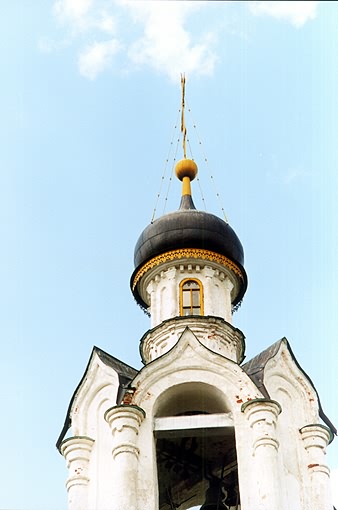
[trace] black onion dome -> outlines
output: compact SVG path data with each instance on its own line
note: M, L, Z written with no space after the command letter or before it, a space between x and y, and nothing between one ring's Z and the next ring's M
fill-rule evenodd
M147 226L140 236L135 247L134 258L135 268L139 267L152 258L172 250L187 248L191 248L209 250L225 256L235 263L243 267L244 261L244 257L243 248L239 239L233 229L224 221L218 217L212 214L194 209L182 209L165 215L156 220L151 224Z

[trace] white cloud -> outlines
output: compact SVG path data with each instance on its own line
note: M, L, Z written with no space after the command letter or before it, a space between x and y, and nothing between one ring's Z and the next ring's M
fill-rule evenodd
M67 24L71 24L74 30L82 30L86 28L87 24L87 16L89 11L93 4L93 0L56 0L54 4L53 9L54 14L59 21Z
M116 30L116 22L113 16L106 12L107 11L102 11L100 17L97 22L97 27L104 32L110 33L114 33Z
M104 71L110 65L112 58L119 50L120 46L117 40L113 39L112 40L101 42L96 42L87 47L80 55L78 64L80 72L83 76L92 80L96 78L98 74Z
M165 74L171 79L177 81L182 71L190 75L212 75L218 59L215 45L221 41L220 35L221 26L220 19L226 15L226 4L205 1L143 0L54 0L53 12L56 19L67 34L63 39L69 44L80 44L78 65L82 75L93 80L99 73L108 68L117 52L123 50L124 61L122 65L124 69L145 66ZM253 1L247 3L253 15L264 15L287 21L300 28L306 21L315 18L319 2L299 1ZM42 37L39 42L39 49L46 53L54 51L58 48L58 43ZM202 19L204 28L196 30ZM207 8L208 17L202 17ZM211 23L208 30L206 19Z
M123 4L129 8L134 21L142 24L144 28L142 37L131 44L128 53L129 58L138 65L147 65L168 75L172 79L176 81L182 71L190 75L194 73L199 74L212 74L217 59L215 54L212 50L214 35L210 32L203 35L194 44L190 33L185 28L186 18L191 11L201 8L205 3L164 1L158 2L142 2L124 1Z
M298 28L302 26L308 21L315 18L317 13L318 1L254 1L249 3L249 7L252 13L256 15L266 15L274 17L274 18L286 20Z
M55 0L53 10L56 19L64 26L68 27L73 40L78 39L86 34L97 42L81 50L78 63L81 74L88 78L93 79L102 71L107 68L118 48L126 48L125 59L134 66L148 66L158 71L166 74L171 78L177 80L181 72L201 74L212 74L217 58L213 50L216 35L210 31L193 38L192 34L186 27L190 13L206 6L209 2L183 2L168 0L161 1L105 0ZM46 39L40 41L40 50L46 52L51 51L53 44ZM115 38L108 41L103 40L107 34ZM121 22L118 27L117 20Z
M87 13L93 2L93 0L57 0L54 4L54 13L62 18L70 18L77 19L83 17Z
M112 7L112 3L105 0L56 0L53 7L53 12L57 20L61 23L68 26L74 36L78 35L80 33L96 30L111 34L115 31L116 27L115 19L109 11Z

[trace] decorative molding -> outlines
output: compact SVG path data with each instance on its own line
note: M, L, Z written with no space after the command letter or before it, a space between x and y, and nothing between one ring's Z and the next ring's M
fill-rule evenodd
M135 445L128 443L122 443L120 444L119 444L115 447L112 450L113 459L115 460L115 459L118 455L125 454L131 454L135 456L136 458L138 457L140 452L139 448Z
M323 473L329 477L330 475L330 470L326 464L325 460L326 448L332 438L332 433L329 428L321 424L310 424L301 428L300 431L304 447L308 453L308 468L310 472L319 472Z
M324 441L325 445L326 446L332 442L334 438L333 434L329 427L319 423L315 423L306 425L299 430L302 435L302 437L305 441L309 438L319 438ZM310 440L309 444L306 448L313 445ZM321 445L322 448L322 441L320 441ZM314 446L320 446L315 444L314 444Z
M126 405L122 404L122 405L115 406L107 410L104 415L104 418L109 425L111 430L114 437L117 433L123 433L132 434L131 438L138 435L139 428L145 417L145 413L143 409L135 405Z
M187 327L191 330L196 337L206 348L231 360L241 364L243 360L245 348L245 341L243 333L222 318L211 316L181 316L165 320L144 334L140 341L140 351L142 362L146 364L163 355L176 345L179 339Z
M228 268L232 271L244 282L244 278L241 269L233 262L225 256L209 250L199 249L192 249L188 248L186 249L182 249L172 250L154 257L144 264L136 273L132 285L132 290L134 290L137 284L147 271L163 263L164 263L176 260L192 258L215 262L220 264Z
M277 401L264 398L257 398L246 402L242 404L241 409L242 412L245 412L246 408L251 407L253 412L268 409L269 411L272 410L277 417L282 411L281 405L277 402Z

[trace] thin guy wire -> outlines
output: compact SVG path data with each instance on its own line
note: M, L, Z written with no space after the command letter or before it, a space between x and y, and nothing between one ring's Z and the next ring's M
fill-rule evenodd
M176 158L180 141L181 138L180 135L178 136L175 153L173 160L173 163L170 177L168 183L167 192L164 200L163 213L161 214L164 214L166 209L168 198L169 193L171 185L173 179L173 175L175 166Z
M156 200L151 220L151 223L153 223L158 205L159 200L161 195L164 182L168 164L170 157L170 156L172 149L175 132L177 129L177 127L180 111L179 109L178 112L176 120L174 127L172 136L169 148L168 155L165 161L164 168L161 178L160 187L156 197ZM177 148L176 151L177 153Z
M228 224L228 221L221 199L219 192L217 190L215 181L208 164L208 160L204 152L203 146L198 133L197 127L192 115L191 110L187 102L188 110L188 111L191 116L193 123L193 127L196 131L196 133L201 152L202 152L203 158L210 175L211 182L213 183L214 191L218 200L220 208L221 208L225 220Z
M205 199L204 197L202 188L200 179L199 178L197 173L197 179L196 179L198 183L199 190L202 202L204 206L205 211L207 210L206 205ZM191 159L194 159L193 154L190 143L190 139L187 139L189 150L189 151L191 155Z

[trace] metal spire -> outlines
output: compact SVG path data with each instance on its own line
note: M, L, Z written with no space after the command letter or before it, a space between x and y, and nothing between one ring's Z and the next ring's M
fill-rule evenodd
M186 134L187 132L185 124L185 114L184 116L185 110L185 74L181 74L181 79L182 99L181 122L181 131L183 135L183 151L184 159L186 159Z

